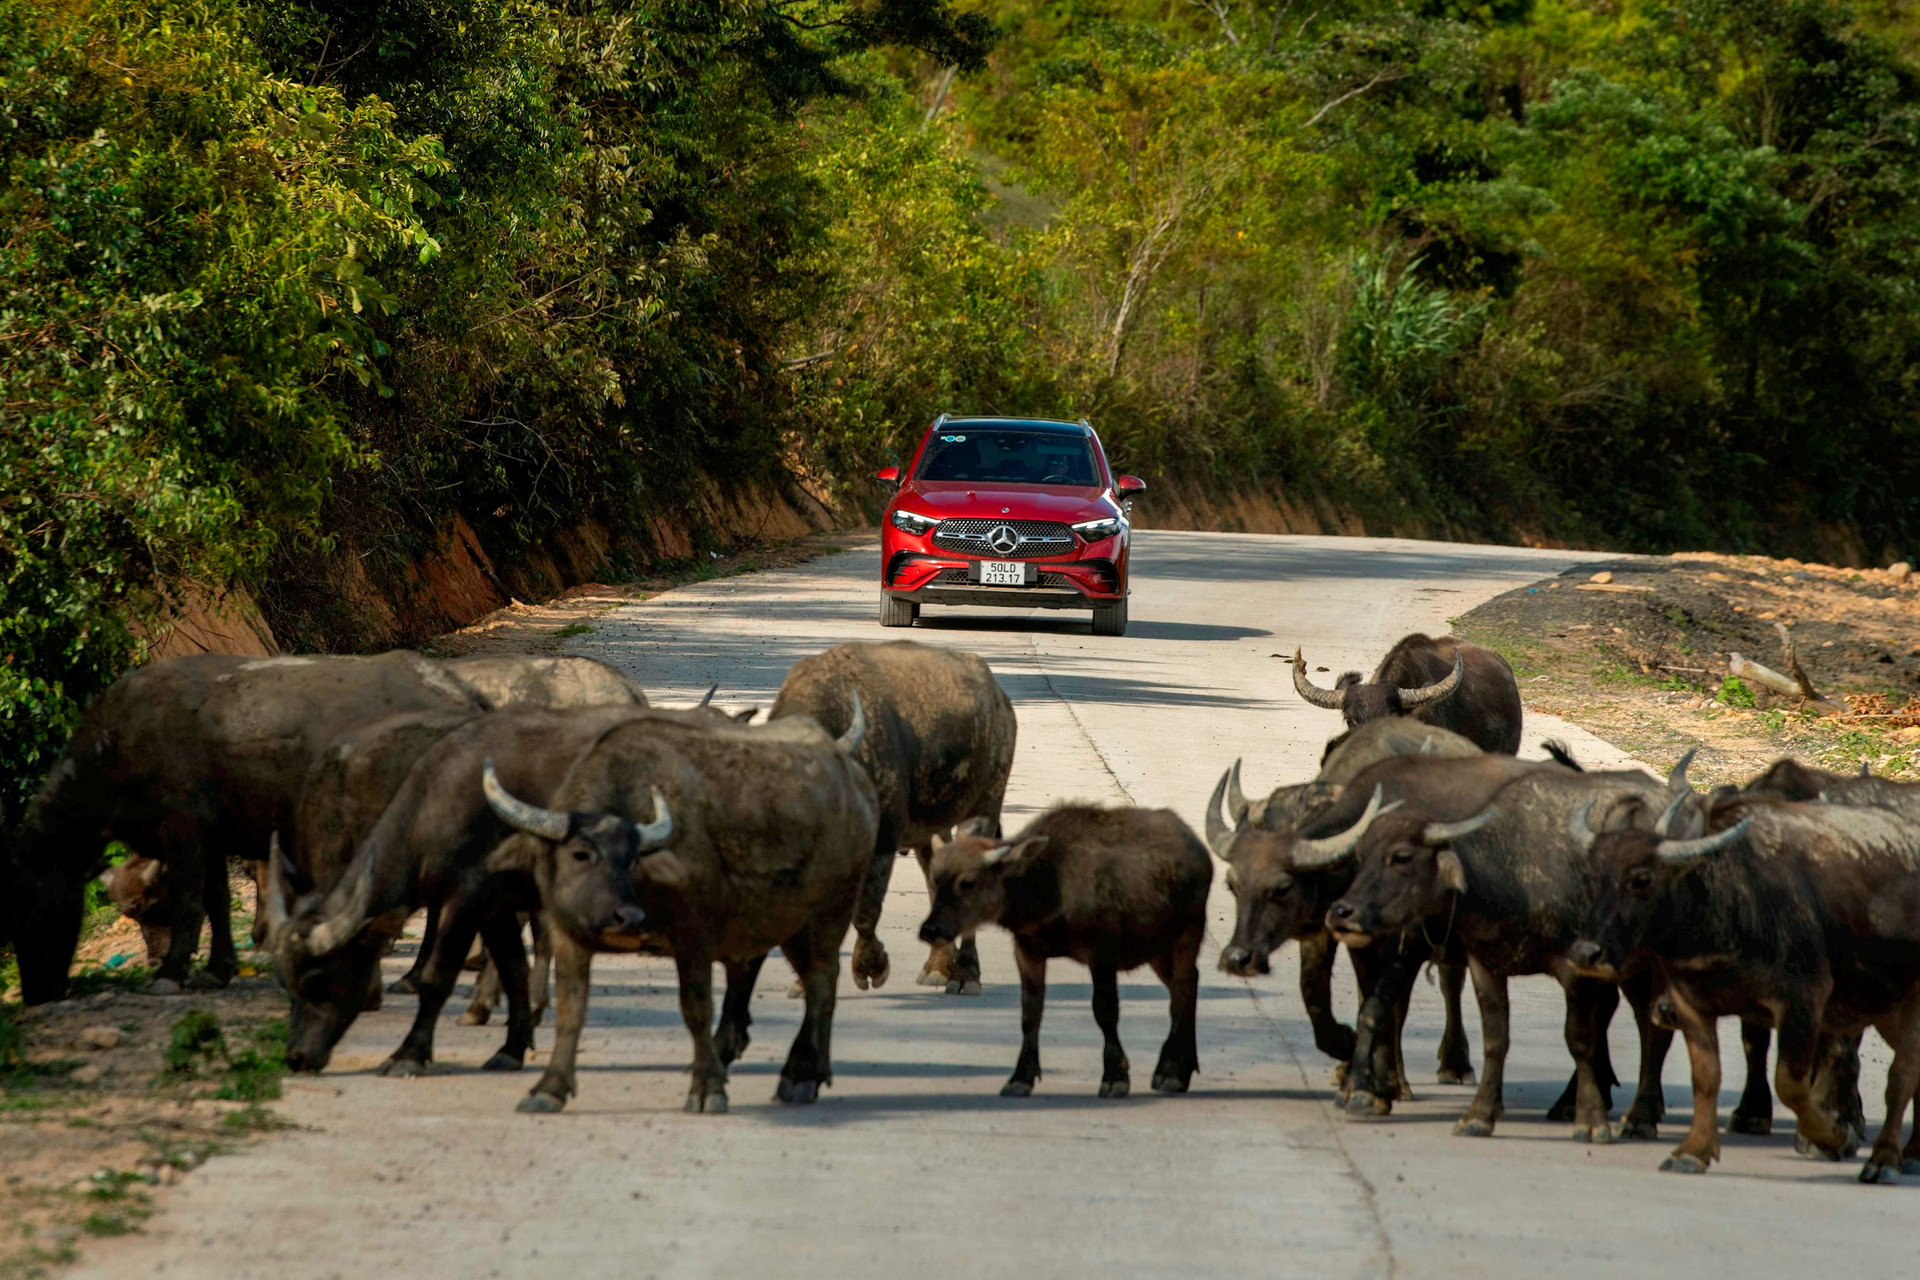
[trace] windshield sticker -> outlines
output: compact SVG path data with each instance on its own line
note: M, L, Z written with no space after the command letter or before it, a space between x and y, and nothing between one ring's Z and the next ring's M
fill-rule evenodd
M944 443L954 443L963 442L968 438L964 435L948 435L940 437Z

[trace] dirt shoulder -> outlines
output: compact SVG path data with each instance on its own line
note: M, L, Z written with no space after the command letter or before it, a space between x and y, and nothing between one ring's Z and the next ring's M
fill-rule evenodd
M1705 784L1744 780L1784 754L1848 772L1864 764L1887 777L1920 778L1920 575L1889 570L1856 570L1760 557L1695 553L1590 564L1496 598L1455 620L1455 633L1498 650L1513 663L1527 707L1567 718L1654 765L1668 766L1691 745L1704 747L1692 776ZM1804 698L1784 696L1728 675L1734 653L1780 671L1787 666L1778 626L1785 626L1807 676L1838 713L1819 715Z

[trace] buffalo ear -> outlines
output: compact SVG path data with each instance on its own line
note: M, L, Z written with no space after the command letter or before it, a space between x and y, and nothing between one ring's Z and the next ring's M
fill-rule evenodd
M1011 846L1004 858L1004 863L1011 869L1017 870L1022 869L1047 848L1050 842L1050 836L1043 835L1023 840Z
M1439 850L1436 856L1436 867L1440 883L1446 888L1457 893L1464 893L1467 888L1463 865L1455 852L1451 848Z
M525 833L515 832L495 846L487 857L487 866L490 871L533 873L545 842Z
M136 870L137 877L144 888L151 889L159 879L165 864L157 859L147 859L143 858L140 865Z
M693 867L669 848L643 855L636 864L636 870L654 884L665 888L676 889L682 888L692 879Z
M757 707L750 707L743 710L731 713L731 717L736 723L745 724L752 722L761 709Z

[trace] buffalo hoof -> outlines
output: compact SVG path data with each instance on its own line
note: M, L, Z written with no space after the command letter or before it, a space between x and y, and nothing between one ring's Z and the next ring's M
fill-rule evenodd
M1188 1092L1190 1083L1188 1078L1172 1073L1155 1073L1151 1083L1152 1089L1158 1092L1180 1094Z
M1007 1082L1000 1091L1000 1097L1029 1097L1033 1091L1033 1083L1026 1081L1014 1079Z
M1393 1103L1392 1099L1382 1097L1363 1090L1355 1089L1347 1098L1344 1109L1349 1118L1368 1119L1383 1117L1391 1114Z
M1900 1182L1903 1168L1891 1163L1879 1163L1870 1158L1859 1174L1859 1182L1868 1185L1894 1185Z
M948 980L945 990L946 994L957 995L975 996L982 993L982 983L977 979L960 979L956 978Z
M1705 1174L1708 1169L1708 1162L1690 1153L1676 1152L1664 1160L1660 1166L1660 1171L1664 1172L1688 1174Z
M1857 1148L1850 1139L1842 1148L1828 1148L1814 1143L1801 1134L1795 1133L1795 1149L1797 1153L1810 1158L1830 1162L1838 1162L1843 1159L1850 1158L1857 1153Z
M1126 1098L1130 1092L1130 1081L1126 1079L1102 1081L1099 1091L1099 1096L1106 1098Z
M782 1103L795 1104L806 1104L816 1102L820 1083L811 1080L793 1081L782 1075L776 1090L776 1099Z
M1571 1131L1571 1138L1575 1141L1597 1144L1612 1144L1615 1140L1614 1130L1609 1122L1604 1120L1594 1125L1575 1125Z
M715 1089L704 1094L695 1091L688 1094L682 1109L688 1113L714 1115L727 1114L729 1110L728 1097L723 1089Z
M856 988L861 990L882 988L890 975L890 960L884 946L875 939L870 944L866 938L856 940L851 967L851 972Z
M1730 1133L1765 1136L1772 1132L1772 1116L1746 1116L1736 1112L1729 1119L1726 1130Z
M147 986L145 994L152 996L177 996L183 994L183 986L177 981L170 978L156 978Z
M1619 1133L1621 1140L1658 1140L1658 1123L1629 1116L1623 1120Z
M714 1038L715 1052L723 1065L730 1065L740 1057L750 1042L750 1035L748 1031L731 1023L721 1025Z
M944 987L949 980L949 974L945 967L938 966L930 959L915 980L918 985L932 987Z
M566 1105L565 1100L543 1092L536 1090L531 1092L518 1103L516 1109L519 1113L536 1114L548 1114L561 1112Z
M376 1072L382 1076L409 1078L423 1076L428 1073L428 1064L417 1059L394 1057L382 1063Z
M474 1009L470 1008L462 1013L457 1020L457 1025L466 1026L486 1026L490 1020L492 1010L487 1008Z
M513 1055L503 1050L497 1052L482 1065L481 1070L499 1072L520 1071L524 1066L524 1057Z
M1467 1115L1456 1122L1453 1131L1456 1136L1483 1137L1492 1137L1495 1127L1493 1121Z
M803 999L805 995L805 990L804 985L800 980L796 979L791 985L787 993L788 999Z
M387 993L399 995L418 995L418 987L413 975L409 973L403 975L387 986Z
M1350 1065L1348 1061L1340 1061L1335 1064L1330 1073L1329 1079L1333 1087L1342 1091L1344 1095Z
M1475 1072L1471 1067L1460 1069L1442 1067L1436 1074L1436 1081L1441 1084L1456 1085L1473 1085L1476 1081Z
M1409 1082L1403 1079L1396 1083L1395 1101L1400 1102L1412 1102L1417 1100Z

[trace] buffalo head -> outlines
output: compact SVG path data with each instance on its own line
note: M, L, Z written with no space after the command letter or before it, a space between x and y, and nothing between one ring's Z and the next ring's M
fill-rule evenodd
M1414 927L1447 906L1449 895L1466 891L1466 871L1450 844L1492 822L1500 811L1490 808L1461 822L1438 822L1415 813L1396 813L1374 824L1356 852L1357 871L1348 890L1327 912L1327 926L1347 945L1364 945L1379 936L1390 936Z
M920 940L929 943L949 942L1003 917L1012 895L1022 892L1021 882L1049 843L1049 836L1040 836L1009 842L986 833L994 827L991 819L976 818L960 825L951 838L934 836L928 871L932 900L930 911L919 932Z
M1379 680L1363 681L1356 671L1342 675L1333 690L1319 688L1308 679L1302 651L1297 647L1293 662L1293 681L1297 692L1305 701L1320 708L1340 711L1347 725L1351 727L1388 716L1404 716L1454 694L1465 675L1464 657L1456 652L1454 670L1437 683L1413 688L1404 688Z
M1569 960L1584 973L1614 981L1631 968L1653 937L1674 929L1696 928L1707 917L1705 884L1695 873L1702 860L1741 841L1753 821L1749 815L1720 831L1704 835L1683 834L1689 793L1678 795L1651 831L1638 828L1595 832L1591 825L1591 802L1569 820L1569 837L1591 854L1595 875L1594 894L1584 935L1569 950Z

